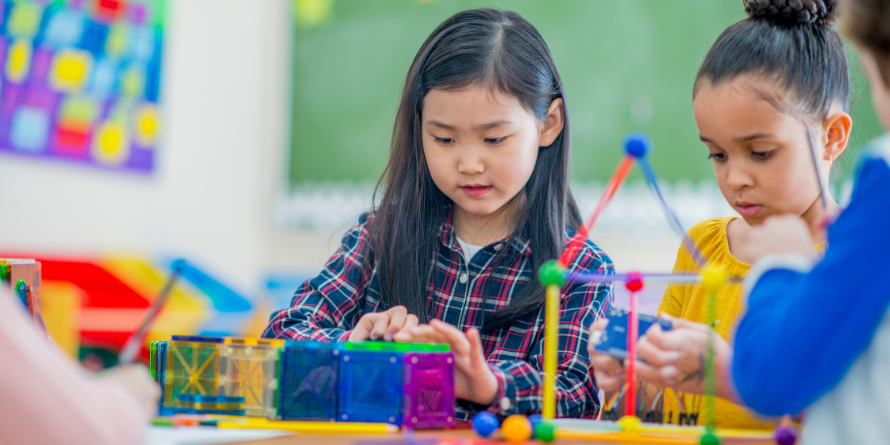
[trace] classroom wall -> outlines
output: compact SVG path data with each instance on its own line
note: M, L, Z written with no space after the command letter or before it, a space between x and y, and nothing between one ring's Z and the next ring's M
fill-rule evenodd
M10 156L0 156L0 250L74 256L110 253L145 254L156 256L180 255L190 259L243 292L255 291L267 267L272 244L286 244L289 237L276 235L271 224L271 202L287 140L286 123L289 61L288 52L291 3L285 0L178 0L170 1L162 80L163 140L155 172L145 177L56 162Z

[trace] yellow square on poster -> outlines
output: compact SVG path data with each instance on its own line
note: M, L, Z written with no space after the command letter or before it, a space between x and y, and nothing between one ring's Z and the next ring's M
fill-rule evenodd
M92 57L89 52L80 50L68 49L59 52L53 60L53 64L50 74L50 83L53 88L60 91L73 92L79 91L84 85L88 77L92 64Z
M31 62L32 50L31 41L24 39L18 39L10 46L5 66L5 73L8 80L14 83L21 83L27 76Z

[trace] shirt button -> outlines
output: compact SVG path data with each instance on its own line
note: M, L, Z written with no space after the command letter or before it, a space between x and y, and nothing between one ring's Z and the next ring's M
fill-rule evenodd
M498 244L494 246L494 250L496 251L500 251L503 247L503 244Z
M465 284L468 280L468 276L466 273L464 273L459 276L460 283Z
M500 401L501 409L504 413L505 412L509 411L511 407L511 403L509 399L507 397L503 397Z

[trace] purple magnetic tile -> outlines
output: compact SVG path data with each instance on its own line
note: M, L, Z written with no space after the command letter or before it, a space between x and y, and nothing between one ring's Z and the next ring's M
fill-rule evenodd
M404 374L403 379L403 420L406 427L415 429L438 428L450 428L454 427L455 407L454 382L454 359L452 353L427 353L419 352L405 354L403 361Z

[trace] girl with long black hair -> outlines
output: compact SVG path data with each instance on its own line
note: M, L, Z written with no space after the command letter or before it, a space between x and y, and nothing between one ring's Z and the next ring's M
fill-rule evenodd
M455 393L459 401L458 418L467 419L472 412L486 409L504 415L541 411L543 375L544 290L534 277L543 262L556 258L580 223L579 211L569 188L570 132L565 93L549 49L537 30L517 13L487 9L463 11L444 21L421 46L408 72L394 127L389 163L378 185L375 208L361 216L358 223L343 237L342 244L318 276L301 285L289 308L274 313L265 336L320 341L436 341L450 343L456 362ZM557 414L562 417L592 415L599 409L586 355L587 327L612 306L609 283L568 285L563 289L560 314L557 389ZM583 271L611 273L611 260L589 240L569 268Z

